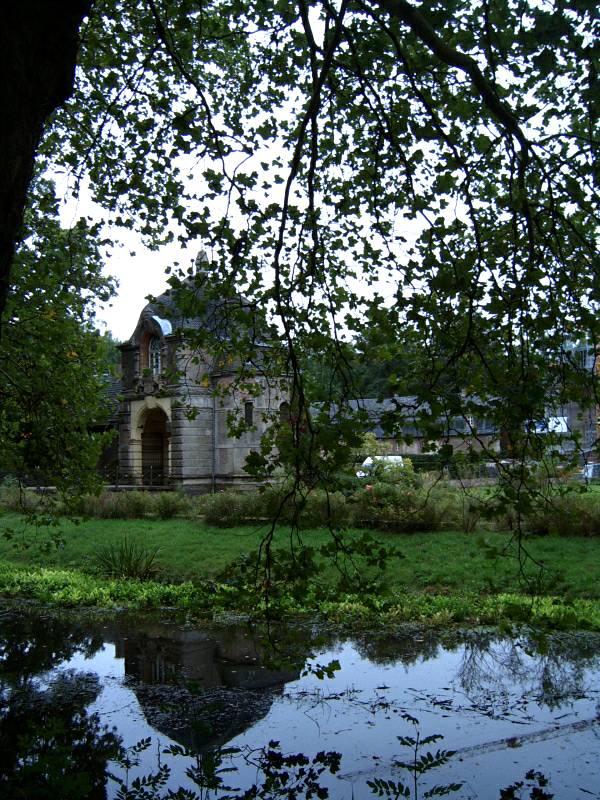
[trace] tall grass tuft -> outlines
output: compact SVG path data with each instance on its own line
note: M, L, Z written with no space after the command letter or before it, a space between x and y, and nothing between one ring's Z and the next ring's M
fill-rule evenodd
M136 540L125 537L121 542L103 548L97 551L94 559L99 572L107 577L126 578L133 578L141 580L149 580L156 576L159 570L155 560L160 548L148 548Z

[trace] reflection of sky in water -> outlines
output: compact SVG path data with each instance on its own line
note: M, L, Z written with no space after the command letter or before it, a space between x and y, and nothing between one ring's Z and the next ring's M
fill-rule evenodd
M483 707L475 706L456 679L464 667L464 647L452 652L440 650L436 659L416 662L408 668L400 664L379 666L362 658L351 643L346 643L334 653L343 668L331 679L306 678L286 686L286 698L275 702L268 716L235 741L256 746L270 738L280 738L287 749L313 754L322 749L335 749L343 753L341 775L328 782L334 797L352 798L372 797L364 782L375 777L406 781L406 774L392 768L394 758L408 759L408 752L399 748L397 735L414 735L414 728L399 716L403 711L419 719L420 735L442 734L445 740L429 748L455 749L459 752L447 766L430 774L434 783L466 782L458 797L498 797L499 791L533 767L553 776L552 787L561 798L579 795L563 793L580 787L600 792L600 771L596 755L600 748L600 725L577 730L572 725L596 719L599 694L599 672L583 674L587 697L571 700L553 710L536 702L538 687L527 683L525 669L523 686L478 686L477 700ZM511 737L525 737L521 747L508 747L501 740ZM534 660L524 655L523 666L533 666ZM545 738L535 742L537 733ZM561 736L556 726L564 728Z
M89 659L79 652L60 667L86 672L94 671L101 677L102 689L97 699L87 708L90 713L96 712L100 715L102 722L110 728L114 726L122 741L123 747L130 748L143 738L151 737L153 741L151 746L142 757L139 768L130 770L130 780L139 775L155 770L157 762L157 751L175 743L163 734L158 732L147 723L142 709L134 692L124 684L125 671L123 658L116 658L116 648L114 644L106 643L101 650ZM184 758L172 759L170 787L176 788L188 783L185 773L189 760ZM111 763L110 771L117 776L124 777L124 770L118 765ZM108 798L114 796L115 783L109 781L107 787Z
M533 657L508 640L493 640L487 652L468 643L451 650L433 647L434 658L415 657L410 665L392 661L388 644L385 663L377 664L360 655L365 649L347 641L315 657L321 665L334 658L340 660L341 670L332 677L320 680L311 674L286 684L282 694L275 693L269 713L231 742L241 747L259 748L271 740L280 741L283 752L302 752L310 756L322 750L337 750L343 754L341 774L323 781L330 787L330 797L359 800L373 797L365 782L376 777L408 781L408 776L392 767L394 758L408 758L398 745L397 735L414 735L414 728L400 716L405 712L419 719L420 735L441 734L445 738L428 749L445 748L459 751L449 764L431 773L421 786L463 781L463 789L450 797L497 799L499 791L534 768L551 777L550 792L563 799L594 796L584 792L600 793L600 725L597 720L600 697L600 651L584 666L568 660L568 643L558 656ZM103 690L88 710L98 712L106 725L116 728L126 747L149 735L154 741L141 768L132 775L156 769L157 739L166 747L172 740L149 726L134 692L124 682L124 662L114 644L107 644L89 659L78 653L58 667L99 674ZM241 764L238 775L230 778L233 785L240 787L256 781L256 769ZM186 759L174 759L171 786L187 785L185 777Z

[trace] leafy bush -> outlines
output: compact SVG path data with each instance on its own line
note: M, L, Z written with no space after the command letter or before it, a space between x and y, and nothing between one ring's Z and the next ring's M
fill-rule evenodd
M54 498L47 494L41 494L29 488L22 487L15 481L6 479L0 487L0 506L6 510L21 513L36 513L45 509L54 503Z
M284 484L280 486L267 488L262 494L262 514L264 518L271 519L276 517L281 522L289 524L294 523L303 528L329 526L335 528L343 528L349 523L351 516L351 509L344 494L338 491L330 492L323 489L316 489L309 491L302 487L293 494L291 484Z
M224 527L231 527L248 522L257 522L275 519L284 524L298 524L301 528L329 526L336 528L346 527L350 519L351 509L342 493L317 490L306 492L301 491L289 496L288 486L284 486L270 487L261 492L243 492L227 491L203 497L199 508L205 517L206 522Z
M149 492L133 491L131 492L104 492L98 496L90 495L83 496L79 501L76 508L77 513L85 517L115 519L127 519L144 518L154 512L153 496Z
M480 524L482 513L482 503L463 494L462 503L462 509L460 529L466 533L472 533Z
M365 487L364 491L356 494L354 500L354 523L361 526L403 532L435 531L442 528L445 517L445 504L431 492L409 487L386 483L378 483Z
M203 499L201 508L208 523L223 527L233 527L248 521L253 521L261 518L263 514L262 509L262 499L260 494L256 492L246 492L224 491L207 496Z
M124 519L143 518L152 512L153 499L151 494L141 491L135 491L131 492L121 492L115 493L116 499L116 506L117 516Z
M466 533L471 533L487 523L484 519L484 511L488 496L481 490L475 493L469 493L460 488L451 487L446 484L440 483L429 486L427 493L427 503L435 507L441 519L441 527L445 529L460 530Z
M111 545L97 551L94 559L99 572L109 577L124 578L133 578L141 580L148 580L156 576L158 569L156 557L160 548L149 548L137 541L126 537L116 545Z
M232 527L240 524L275 519L284 524L296 524L302 528L330 526L339 529L351 526L410 532L433 531L443 528L460 528L468 524L471 530L475 523L466 518L462 497L456 490L426 490L414 485L413 476L410 470L398 483L382 481L358 490L349 498L340 492L327 492L321 489L291 492L291 486L284 484L267 488L262 492L239 492L229 491L203 497L201 506L206 522L224 527Z
M115 501L116 495L109 493L103 493L97 496L93 495L85 495L79 498L74 506L74 512L84 517L95 518L115 518Z
M159 492L153 493L142 491L130 492L104 492L98 496L86 495L80 498L76 504L75 511L82 516L93 518L116 519L129 519L144 518L148 516L156 516L162 519L170 519L177 515L191 512L191 504L188 498L180 493L170 492Z
M600 535L600 494L593 492L580 493L570 492L562 495L558 494L552 497L540 500L537 506L526 519L526 528L532 533L565 536L593 536Z
M302 527L315 527L326 526L339 529L347 526L351 517L351 509L345 496L339 492L327 492L323 490L315 490L308 495L305 505L301 512L299 520Z
M183 494L175 492L157 492L153 498L153 509L156 515L161 519L170 519L180 514L190 513L191 505L188 499Z
M362 465L359 471L363 485L365 481L368 483L389 483L407 487L411 487L416 488L422 484L421 477L416 475L412 461L409 457L404 457L402 466L380 460L376 460L368 466Z
M305 495L301 492L293 492L293 482L285 482L274 486L268 486L262 491L254 493L255 497L255 508L256 518L272 520L276 518L280 522L288 524L297 520L306 503Z

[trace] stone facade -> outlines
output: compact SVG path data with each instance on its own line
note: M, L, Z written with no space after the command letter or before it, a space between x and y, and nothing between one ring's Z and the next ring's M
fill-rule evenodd
M182 318L169 291L143 309L130 340L121 346L122 360L121 402L119 412L119 470L123 481L146 486L170 485L191 493L204 493L231 487L254 487L255 483L245 470L245 460L250 452L259 448L261 437L286 400L285 381L268 379L257 370L241 389L235 382L235 364L215 363L210 354L192 351L187 343L186 330L196 331L209 322L202 318ZM251 428L236 438L230 434L228 422L232 419L242 420Z

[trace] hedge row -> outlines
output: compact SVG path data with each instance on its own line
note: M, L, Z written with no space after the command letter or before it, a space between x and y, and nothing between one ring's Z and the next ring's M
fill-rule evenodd
M457 492L444 490L428 490L385 483L377 483L364 487L350 495L322 490L292 494L276 489L268 489L262 492L222 492L203 498L202 513L208 523L224 527L233 527L241 524L275 519L279 522L297 525L304 528L327 526L339 529L348 527L367 528L407 532L430 531L444 529L464 529L468 524L464 515L470 513Z

